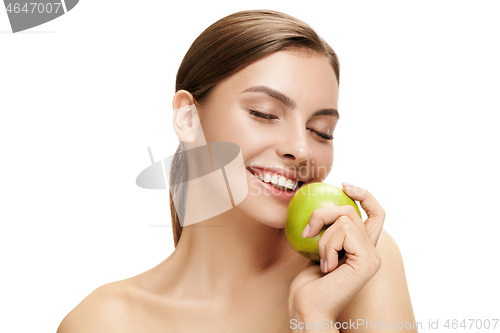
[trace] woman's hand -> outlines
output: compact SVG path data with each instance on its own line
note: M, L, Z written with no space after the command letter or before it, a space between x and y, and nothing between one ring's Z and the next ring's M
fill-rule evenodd
M373 196L366 190L344 183L343 190L349 197L360 202L362 208L366 211L368 217L364 224L353 207L349 206L327 206L314 210L308 224L304 230L304 237L315 237L325 225L332 225L325 230L319 241L318 246L320 258L320 266L311 261L306 269L299 273L291 284L289 298L289 308L290 318L300 322L313 321L326 323L325 319L333 321L333 326L341 311L375 274L381 266L381 260L375 246L381 233L385 216L385 212ZM338 254L343 248L345 255L339 260Z

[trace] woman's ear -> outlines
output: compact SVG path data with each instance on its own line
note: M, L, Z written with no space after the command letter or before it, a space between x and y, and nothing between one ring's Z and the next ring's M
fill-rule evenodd
M179 138L179 140L184 142L188 145L188 149L206 145L205 137L201 125L192 94L185 90L178 90L174 96L173 101L173 124L175 132Z

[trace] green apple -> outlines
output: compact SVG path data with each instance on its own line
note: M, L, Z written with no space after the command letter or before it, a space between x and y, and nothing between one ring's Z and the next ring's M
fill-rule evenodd
M289 243L294 250L305 257L317 262L320 260L318 249L318 243L320 238L328 226L323 227L319 234L312 238L303 238L301 235L305 227L308 223L312 212L318 208L325 206L336 206L349 205L353 206L361 218L361 214L356 203L339 188L325 183L315 182L317 183L311 183L299 189L292 198L288 207L287 222L285 226L285 234Z

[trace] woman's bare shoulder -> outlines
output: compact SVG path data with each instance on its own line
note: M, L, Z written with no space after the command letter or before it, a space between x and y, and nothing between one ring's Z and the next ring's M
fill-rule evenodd
M133 295L132 288L128 280L122 280L103 285L92 292L79 303L63 320L58 328L57 333L83 333L92 332L94 333L107 332L111 333L116 332L126 332L131 327L128 324L128 319L132 309L132 299Z

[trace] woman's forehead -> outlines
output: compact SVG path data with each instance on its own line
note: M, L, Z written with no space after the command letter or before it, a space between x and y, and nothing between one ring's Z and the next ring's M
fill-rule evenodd
M314 52L291 50L283 50L271 54L251 64L217 85L214 90L214 94L231 96L237 98L243 94L263 92L256 87L267 87L291 98L299 104L309 101L316 100L324 104L331 104L333 108L338 102L338 82L334 71L328 58L320 53Z

